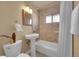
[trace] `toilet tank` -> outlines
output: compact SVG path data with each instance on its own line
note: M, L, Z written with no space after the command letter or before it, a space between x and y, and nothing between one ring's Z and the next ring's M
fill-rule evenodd
M14 43L12 44L5 44L3 47L5 55L5 56L10 57L14 57L18 56L21 52L22 42L22 40L19 40Z

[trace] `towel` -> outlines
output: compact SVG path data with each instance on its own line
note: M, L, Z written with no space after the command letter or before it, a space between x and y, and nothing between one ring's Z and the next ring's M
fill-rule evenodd
M79 3L74 9L72 13L71 20L71 33L77 35L79 35Z

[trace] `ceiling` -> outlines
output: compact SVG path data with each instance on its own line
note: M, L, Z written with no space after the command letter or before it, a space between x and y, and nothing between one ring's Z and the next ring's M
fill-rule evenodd
M38 9L44 8L45 7L49 4L55 1L31 1L30 3L35 7Z

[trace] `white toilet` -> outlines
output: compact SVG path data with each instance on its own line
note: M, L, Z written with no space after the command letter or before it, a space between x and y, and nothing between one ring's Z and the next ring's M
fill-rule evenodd
M17 42L12 44L7 44L3 46L4 51L5 55L5 56L10 57L29 57L29 55L22 53L21 53L22 41L23 40L17 40L19 41L15 41Z

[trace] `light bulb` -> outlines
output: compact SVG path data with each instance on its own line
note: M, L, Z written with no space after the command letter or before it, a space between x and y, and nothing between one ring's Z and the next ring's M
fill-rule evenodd
M27 10L25 11L29 13L29 9L30 10L28 6L24 9Z
M31 10L30 8L29 13L32 14L32 9Z

